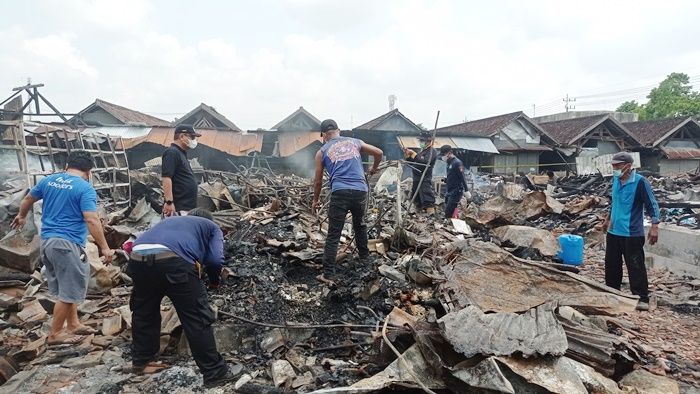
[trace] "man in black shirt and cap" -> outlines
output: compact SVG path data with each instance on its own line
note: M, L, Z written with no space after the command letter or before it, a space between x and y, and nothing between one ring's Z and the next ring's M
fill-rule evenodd
M442 159L446 161L447 167L446 175L445 212L445 219L458 218L455 212L463 196L464 192L468 189L464 174L464 166L461 160L456 157L450 145L443 145L440 149L440 155Z
M162 157L162 178L164 197L163 216L171 216L180 211L187 211L196 208L198 185L187 157L187 150L194 149L197 145L196 137L202 137L189 125L180 125L176 127L174 134L174 141L169 148L166 149Z
M432 180L433 169L439 153L433 147L433 138L431 134L427 132L422 132L418 138L421 151L417 153L407 148L404 149L405 160L409 162L408 166L412 169L413 181L411 195L413 197L417 193L415 200L416 209L423 210L429 214L435 214L435 195ZM422 174L425 170L425 175Z

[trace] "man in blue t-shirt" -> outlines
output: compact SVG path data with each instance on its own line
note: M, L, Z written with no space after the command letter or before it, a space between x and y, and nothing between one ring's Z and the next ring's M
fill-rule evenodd
M321 123L321 133L325 143L317 153L315 158L316 166L314 185L314 195L312 203L312 213L316 213L322 186L324 169L328 172L331 190L330 202L328 210L328 232L323 254L323 273L316 278L330 286L334 286L335 266L338 246L347 213L351 212L356 246L361 260L367 259L369 254L366 225L364 221L365 208L368 190L367 180L361 158L362 154L370 155L374 158L372 168L368 171L370 176L376 173L383 154L382 150L357 139L340 136L340 131L335 121L329 118Z
M208 302L206 290L201 281L202 268L206 271L212 285L218 286L224 261L223 233L208 210L195 208L185 216L168 217L135 239L127 271L133 280L133 287L130 302L132 313L132 372L142 374L158 354L160 345L160 307L163 297L167 296L173 304L179 317L193 357L202 374L205 387L212 387L224 384L236 378L243 368L238 365L236 373L232 372L217 349L212 327L215 315Z
M445 145L440 148L440 155L447 163L445 203L445 218L449 219L455 217L455 212L461 200L464 193L467 189L467 184L464 175L464 167L462 161L455 156L452 147L449 145Z
M47 344L74 344L84 340L84 335L93 334L95 330L80 323L77 312L77 305L85 301L90 275L90 264L86 261L84 249L88 232L93 236L106 263L110 263L114 253L109 247L105 238L100 220L96 212L96 192L89 182L91 169L95 166L90 154L85 151L72 151L68 156L65 172L53 174L43 178L22 201L19 212L12 223L12 228L19 229L25 225L27 213L36 201L43 200L41 238L41 257L50 294L57 298L53 311L53 319L47 340Z
M620 152L612 156L613 175L611 211L606 219L601 225L602 230L607 230L605 264L605 273L606 285L619 290L621 285L623 274L623 257L627 266L631 292L640 298L636 309L645 311L649 309L648 279L645 264L644 248L645 240L643 217L644 210L651 218L651 227L648 234L649 245L654 245L658 239L658 227L660 212L658 204L648 181L633 169L633 158L628 152Z

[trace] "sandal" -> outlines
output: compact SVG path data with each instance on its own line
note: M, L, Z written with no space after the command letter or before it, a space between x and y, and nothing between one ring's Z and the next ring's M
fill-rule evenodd
M47 345L63 345L65 344L70 345L79 344L85 339L85 335L66 334L68 335L54 337L52 340L49 336L46 341Z

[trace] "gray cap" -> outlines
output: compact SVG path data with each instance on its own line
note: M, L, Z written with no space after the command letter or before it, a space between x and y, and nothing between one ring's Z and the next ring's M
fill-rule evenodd
M634 162L632 155L627 152L619 152L615 154L614 154L611 161L611 164L632 163Z

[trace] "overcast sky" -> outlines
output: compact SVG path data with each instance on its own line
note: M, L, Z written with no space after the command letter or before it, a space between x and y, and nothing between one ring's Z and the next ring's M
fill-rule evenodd
M688 73L700 86L700 1L466 1L286 0L228 1L48 0L3 3L3 22L0 26L0 101L11 94L11 88L28 82L44 83L43 93L63 112L74 113L99 98L169 120L184 114L202 102L211 105L243 129L269 128L302 105L320 119L335 117L342 129L357 126L389 110L387 96L396 95L398 108L413 121L432 127L436 111L441 109L440 126L520 110L531 116L536 103L537 116L562 111L564 94L580 98L576 110L612 109L628 98L643 99L647 89L674 71Z

